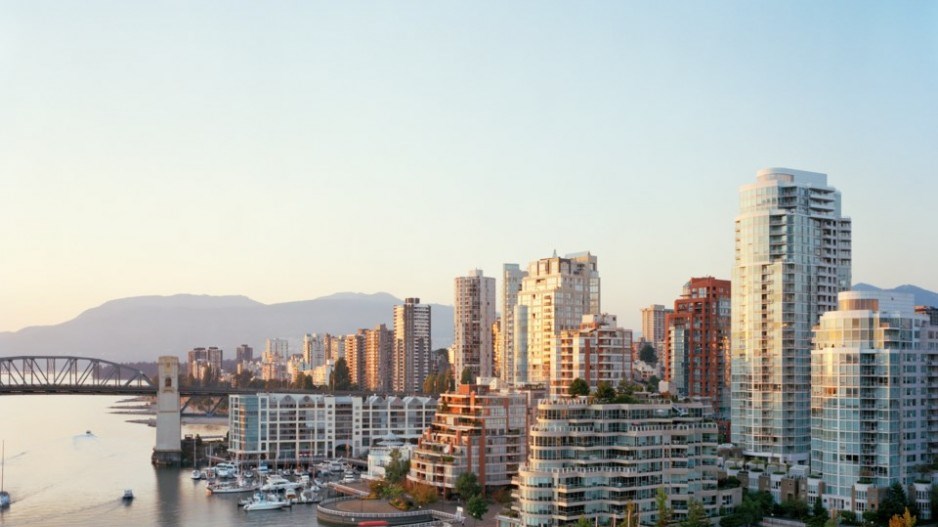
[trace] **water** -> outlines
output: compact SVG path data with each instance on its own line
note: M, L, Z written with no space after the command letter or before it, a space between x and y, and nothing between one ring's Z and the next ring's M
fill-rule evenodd
M155 439L155 428L125 421L141 417L109 413L121 397L61 395L35 396L0 396L0 439L6 440L5 489L12 495L13 505L0 513L0 527L88 526L99 527L195 526L203 527L241 525L316 526L315 506L301 505L285 510L243 512L236 501L248 494L206 496L205 483L190 480L191 469L154 469L149 462ZM228 427L216 425L184 425L183 432L222 436ZM126 505L120 498L126 488L131 488L137 498Z

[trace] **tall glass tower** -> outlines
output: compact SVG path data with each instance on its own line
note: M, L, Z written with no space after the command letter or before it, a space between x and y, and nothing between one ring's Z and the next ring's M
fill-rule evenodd
M740 212L735 221L735 262L732 276L731 329L731 431L732 441L742 448L746 455L799 464L808 462L811 448L810 396L812 327L824 312L836 309L838 293L849 288L851 281L851 221L841 216L841 196L837 190L827 185L827 175L783 168L769 168L758 171L757 182L740 187Z

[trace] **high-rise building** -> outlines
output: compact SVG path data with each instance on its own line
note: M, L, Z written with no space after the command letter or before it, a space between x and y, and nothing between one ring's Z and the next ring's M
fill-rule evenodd
M253 348L246 344L242 344L236 348L236 360L238 363L251 362L253 359Z
M549 390L551 396L567 395L571 382L578 378L586 381L591 390L595 390L601 382L606 382L616 388L621 381L631 380L631 332L617 326L616 316L607 314L597 315L583 315L579 328L561 331L560 376L551 379Z
M286 365L289 354L289 343L287 339L273 338L266 339L266 347L262 357L261 372L262 370L262 379L266 381L271 380L287 380L288 378Z
M454 342L453 346L456 380L460 379L464 370L469 369L473 383L477 377L492 378L493 357L492 326L495 320L496 307L495 286L495 278L483 276L482 271L477 269L470 272L468 276L455 278L454 329Z
M222 372L223 351L216 347L205 348L199 347L188 352L188 375L195 380L202 381L217 380L220 376Z
M526 354L525 368L517 368L519 375L515 380L516 384L536 384L549 385L551 379L560 377L560 334L564 329L577 329L584 314L600 315L600 279L597 267L597 257L586 252L560 257L544 258L530 264L526 275L522 280L522 289L518 294L517 307L515 311L515 336L513 350L516 357L520 354ZM521 317L525 322L519 325Z
M666 317L674 311L662 305L654 304L646 308L641 308L642 322L642 338L654 347L660 362L664 355L666 332L667 334Z
M735 262L732 279L731 326L732 384L731 436L745 455L771 458L788 463L807 463L810 451L810 369L811 331L822 313L836 308L837 294L851 285L851 221L841 215L841 194L828 184L826 174L771 167L758 172L757 182L740 187L740 212L735 221Z
M393 349L393 331L389 330L384 324L380 324L373 329L365 331L365 374L364 385L365 389L383 393L391 390L391 379L389 373L391 369L391 360Z
M501 353L498 358L500 379L509 385L513 385L518 374L518 358L514 348L515 342L516 316L515 318L518 295L522 287L522 281L527 273L520 270L519 264L503 264L503 279L501 291L501 301L502 311L500 327L501 344L500 349ZM526 357L521 363L526 365Z
M930 433L928 396L935 387L929 385L930 368L938 354L934 328L926 315L915 313L913 295L881 291L848 291L839 294L839 310L825 312L815 330L815 344L811 356L811 471L819 474L824 484L821 496L825 507L831 510L861 512L875 508L878 495L896 482L909 489L919 475L919 468L933 461L928 451Z
M684 285L681 297L675 300L673 312L666 316L666 326L664 362L664 379L670 382L670 392L685 396L707 397L712 401L717 418L721 421L721 434L727 436L730 413L730 364L729 355L731 284L729 280L722 280L712 277L692 278Z
M410 393L421 392L424 380L429 373L431 348L431 310L429 305L420 303L419 298L406 298L403 305L394 306L394 341L392 383L392 389L397 392Z
M326 361L326 350L323 335L314 333L304 335L303 348L303 358L307 368L312 369L323 365Z
M363 386L365 374L365 347L366 341L364 329L359 329L356 333L352 334L346 335L344 340L345 358L349 371L351 383L359 387Z

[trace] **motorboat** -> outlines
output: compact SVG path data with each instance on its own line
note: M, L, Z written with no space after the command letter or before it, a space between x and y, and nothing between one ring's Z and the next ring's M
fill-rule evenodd
M259 492L254 494L253 500L243 506L245 511L264 510L271 510L284 508L291 506L290 502L274 493L267 493Z
M191 474L191 479L196 480L200 480L204 478L204 475L202 471L198 470L193 470Z
M122 496L122 500L126 501L130 501L134 499L134 495L132 489L125 489L123 494Z
M240 479L234 482L229 481L212 483L206 486L206 490L207 494L225 494L249 492L253 492L258 490L258 486L243 479Z
M0 446L0 509L4 509L9 507L11 503L11 497L9 493L3 490L4 473L5 465L5 440Z
M282 476L274 474L268 476L266 481L260 488L261 491L278 491L282 490L295 489L303 485L302 484L288 480Z
M216 465L215 468L215 473L217 477L222 478L231 478L236 477L238 469L236 465L232 463L227 463L223 462Z

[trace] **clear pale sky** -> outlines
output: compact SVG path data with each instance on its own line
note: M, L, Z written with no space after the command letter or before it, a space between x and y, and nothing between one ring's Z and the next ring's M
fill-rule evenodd
M453 278L477 266L493 277L504 262L526 263L551 254L590 250L599 257L604 310L619 315L620 324L640 330L639 308L652 303L671 304L690 276L730 277L738 186L753 181L758 168L777 166L824 172L843 195L843 212L853 218L854 280L889 287L907 283L938 290L934 211L938 192L938 2L121 2L28 2L0 2L0 331L62 322L109 299L152 294L242 294L266 303L308 299L341 291L384 292L452 304Z

